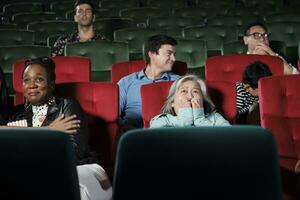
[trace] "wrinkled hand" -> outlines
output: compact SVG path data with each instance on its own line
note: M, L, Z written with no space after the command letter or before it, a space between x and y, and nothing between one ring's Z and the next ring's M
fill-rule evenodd
M203 101L202 97L199 96L201 95L196 95L198 96L194 96L191 101L192 107L193 108L202 108L203 106Z
M50 124L49 127L55 129L62 131L68 134L73 134L77 132L76 130L79 126L80 128L80 120L78 120L76 119L76 115L74 115L66 117L63 115L61 115Z
M276 56L276 54L270 47L270 46L264 43L261 42L257 44L253 52L253 54L262 55L267 55Z

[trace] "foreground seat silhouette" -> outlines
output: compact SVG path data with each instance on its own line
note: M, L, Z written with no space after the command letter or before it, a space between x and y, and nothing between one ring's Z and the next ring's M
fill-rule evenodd
M0 167L0 182L2 193L0 198L7 199L25 199L38 200L42 199L47 200L80 200L78 179L75 164L75 157L73 148L70 139L68 135L59 131L41 128L0 128L0 156L3 163Z
M172 128L140 129L128 132L119 139L115 171L114 188L114 200L141 200L160 200L171 199L175 200L190 199L203 199L218 200L222 199L241 200L281 200L281 189L278 160L275 143L271 134L265 129L252 126L238 126L234 127L222 127Z

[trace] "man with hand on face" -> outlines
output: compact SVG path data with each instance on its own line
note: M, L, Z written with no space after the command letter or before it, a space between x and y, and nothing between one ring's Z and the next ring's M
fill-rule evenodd
M276 56L282 59L284 66L284 74L298 74L298 72L296 68L289 64L287 62L284 58L280 56L271 49L269 45L269 35L267 29L263 24L259 23L253 23L248 26L245 30L244 37L243 36L244 44L247 45L247 54L267 55Z
M78 30L74 32L69 35L65 35L58 38L58 39L55 43L52 49L52 56L62 56L64 55L64 51L66 44L78 42L94 41L99 40L106 40L104 36L98 33L94 30L93 23L95 20L95 8L93 3L92 3L88 0L78 0L75 4L75 12L74 19L76 23L77 21L78 26Z

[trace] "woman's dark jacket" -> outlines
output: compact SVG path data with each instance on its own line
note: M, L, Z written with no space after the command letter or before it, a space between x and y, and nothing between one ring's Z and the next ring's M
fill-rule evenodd
M77 164L85 164L90 162L90 155L88 141L88 130L86 122L84 113L81 108L79 104L76 100L69 98L56 98L54 103L50 104L48 108L47 114L42 126L48 126L56 119L61 115L64 114L65 117L70 116L76 114L76 118L80 120L80 126L77 130L77 133L70 135L76 155L77 159ZM33 118L32 106L30 105L26 107L26 109L24 105L19 105L14 108L10 116L9 121L13 121L22 120L26 119L28 127L32 127L32 116Z

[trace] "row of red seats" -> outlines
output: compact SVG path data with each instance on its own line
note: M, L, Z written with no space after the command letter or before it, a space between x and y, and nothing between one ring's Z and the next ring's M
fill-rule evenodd
M241 80L241 75L246 65L256 60L260 60L270 66L271 70L274 75L279 75L283 74L282 61L278 58L269 56L251 55L226 55L213 57L207 59L205 68L206 80L213 81L221 81L236 82ZM53 57L53 59L56 64L57 83L72 82L90 82L90 60L85 57L68 56L66 57ZM111 78L112 82L116 83L123 77L133 72L138 71L145 67L145 62L141 59L136 61L131 61L113 64L111 68ZM13 67L13 84L16 95L15 98L15 105L23 103L22 88L22 83L21 78L25 60L14 62ZM177 60L173 68L174 73L182 75L187 73L187 67L186 63Z

